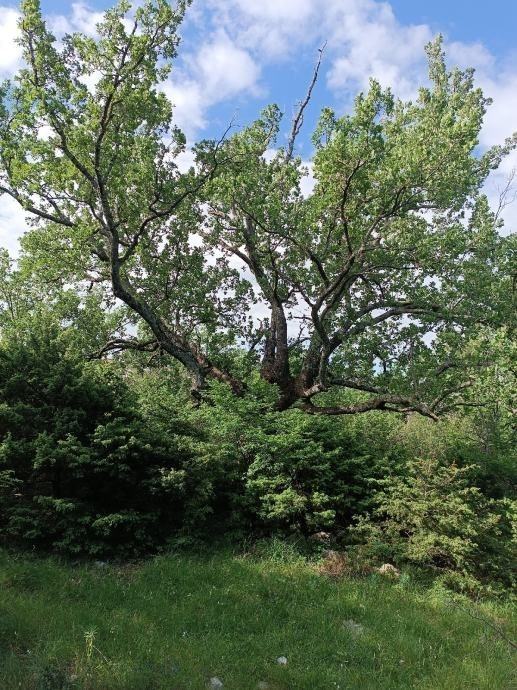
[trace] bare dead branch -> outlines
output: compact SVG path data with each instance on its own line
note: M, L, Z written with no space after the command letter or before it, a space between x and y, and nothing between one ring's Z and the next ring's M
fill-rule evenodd
M318 51L318 58L308 90L304 99L300 104L297 112L293 120L292 127L286 150L285 160L288 161L292 159L296 139L300 131L303 124L304 112L311 98L314 87L317 81L320 68L324 51L326 46L326 41Z

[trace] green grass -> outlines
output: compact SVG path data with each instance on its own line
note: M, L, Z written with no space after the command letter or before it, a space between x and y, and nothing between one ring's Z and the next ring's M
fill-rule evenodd
M488 625L451 604L443 593L373 576L363 579L332 581L320 575L303 559L271 554L248 558L223 551L199 556L172 555L155 558L141 565L124 567L70 566L55 560L14 556L0 551L0 688L44 689L155 690L203 689L211 676L219 677L227 690L253 690L261 680L272 689L314 690L325 689L510 690L512 684L512 647ZM512 636L511 606L492 603L469 608ZM359 635L343 625L349 619L364 626ZM278 656L287 656L287 667L275 663Z

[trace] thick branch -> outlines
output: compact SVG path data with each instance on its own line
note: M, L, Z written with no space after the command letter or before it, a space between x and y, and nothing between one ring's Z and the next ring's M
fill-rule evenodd
M99 359L111 352L119 352L127 350L132 350L146 352L153 352L159 349L159 344L154 338L144 341L140 341L136 339L131 339L115 338L107 343L98 351L90 356L91 359Z
M49 213L38 208L26 200L20 195L14 191L4 186L0 186L0 192L9 195L18 202L23 209L43 219L71 228L75 227L75 223L74 223L63 215L57 215Z
M300 408L311 414L338 415L347 415L367 412L376 410L380 411L403 412L415 411L436 421L438 420L437 415L425 404L402 396L388 395L375 398L362 402L349 405L337 406L317 406L310 402L301 403Z

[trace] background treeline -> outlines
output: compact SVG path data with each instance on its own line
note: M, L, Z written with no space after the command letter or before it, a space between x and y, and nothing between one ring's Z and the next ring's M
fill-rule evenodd
M347 552L351 571L386 562L423 566L453 586L471 590L511 586L515 541L515 438L507 403L512 355L505 333L492 334L490 341L498 365L479 384L493 387L504 401L466 409L435 422L415 414L372 413L342 417L309 415L296 410L272 412L275 389L254 375L250 355L236 350L234 365L248 375L249 391L244 397L235 397L224 384L212 384L205 403L193 404L188 381L178 368L146 353L127 353L119 359L103 360L88 358L95 345L90 334L102 335L96 303L80 309L70 296L53 305L21 304L18 293L16 310L5 311L0 349L0 540L6 546L51 551L71 557L128 558L198 541L223 537L237 541L277 534L306 539L321 531L329 534L324 539Z

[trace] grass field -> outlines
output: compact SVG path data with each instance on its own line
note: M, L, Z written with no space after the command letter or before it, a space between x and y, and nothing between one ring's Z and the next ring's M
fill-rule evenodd
M156 690L204 689L212 676L221 679L225 689L243 690L259 688L309 690L329 689L508 690L514 687L511 646L491 625L513 637L510 604L453 605L446 594L413 585L407 577L396 583L378 576L334 581L320 575L303 559L272 549L261 556L239 556L226 551L194 556L176 555L158 557L140 565L120 567L101 564L71 566L52 560L0 554L0 689L39 689ZM284 667L275 661L282 655L288 659Z

